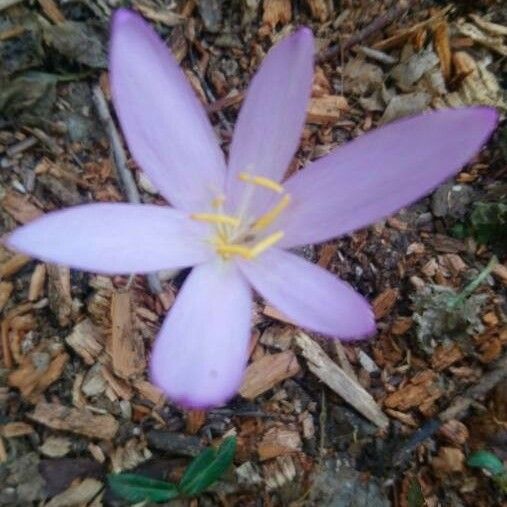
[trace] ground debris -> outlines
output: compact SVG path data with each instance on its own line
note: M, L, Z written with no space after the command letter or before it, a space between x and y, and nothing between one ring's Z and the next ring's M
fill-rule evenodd
M403 387L393 393L389 394L384 401L384 405L389 408L398 409L404 411L417 407L422 410L442 395L443 391L438 387L437 376L430 369L417 374Z
M56 430L68 431L93 438L111 440L116 434L119 428L119 424L114 417L108 414L93 414L89 409L78 409L62 405L58 403L39 402L35 407L35 411L28 415L32 420Z
M276 354L265 355L248 366L244 378L243 383L239 391L242 396L247 399L253 399L270 389L282 381L295 375L300 371L300 367L295 355L292 351L287 351Z
M301 450L301 438L298 431L282 428L272 428L266 432L257 448L260 460L263 461L280 456L294 453Z
M73 505L83 505L93 500L103 487L102 482L92 478L88 478L78 483L74 483L65 491L53 497L46 505L46 507L65 507Z
M371 421L381 428L385 428L388 424L388 419L382 412L373 398L363 387L353 380L326 355L320 346L307 335L299 331L296 337L296 343L301 348L303 357L308 360L308 368L334 391L357 410Z
M43 342L21 360L18 368L10 373L8 380L10 386L14 387L20 390L22 396L28 401L32 403L37 402L41 395L48 387L59 379L69 358L68 354L63 351L63 346Z
M66 338L67 344L74 349L77 354L82 358L87 365L93 365L101 353L104 347L103 343L104 339L99 329L87 318L75 325L71 333Z

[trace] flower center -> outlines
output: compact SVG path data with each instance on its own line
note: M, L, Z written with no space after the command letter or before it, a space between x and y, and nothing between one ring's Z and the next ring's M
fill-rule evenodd
M190 216L195 220L213 224L215 233L211 240L218 254L224 259L229 259L234 256L238 256L248 260L254 259L281 240L284 234L281 230L265 235L266 230L271 226L290 203L291 197L278 182L262 176L257 176L243 171L237 176L240 180L251 186L251 191L259 186L282 196L275 205L263 214L253 220L245 216L244 211L240 211L237 216L224 213L223 207L225 200L225 196L218 196L212 201L212 206L216 213L195 213ZM248 202L252 197L252 192L247 192L246 203L243 209L248 209Z

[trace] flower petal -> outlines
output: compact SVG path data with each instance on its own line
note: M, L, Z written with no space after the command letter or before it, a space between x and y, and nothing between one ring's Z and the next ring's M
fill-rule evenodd
M491 134L497 124L498 114L493 108L472 107L460 109L436 111L396 122L364 135L318 160L288 180L285 185L294 200L277 225L284 230L285 235L279 245L287 248L305 244L321 242L373 223L422 197L455 173L475 155Z
M241 270L258 292L269 302L293 322L301 326L328 336L344 339L357 339L373 334L375 330L375 322L372 310L366 300L347 284L323 269L291 253L272 248L253 261L238 261Z
M204 111L183 72L165 44L154 31L140 16L126 9L119 9L114 13L110 50L110 65L111 89L114 103L123 131L133 156L160 192L176 207L189 211L204 211L216 194L223 192L225 173L225 161L214 132Z
M228 195L232 195L237 205L246 184L238 179L238 173L245 171L279 181L283 177L298 146L304 124L313 75L313 65L314 45L312 33L309 29L303 28L283 40L270 50L251 82L237 121L230 150L228 181Z
M237 392L241 382L248 357L252 304L251 289L234 264L218 261L198 266L192 271L181 290L157 338L151 358L151 375L155 384L165 391L169 398L175 403L188 408L205 408L222 405Z
M116 203L100 203L78 206L47 214L17 229L8 236L6 243L8 247L48 262L63 264L75 268L99 273L114 274L145 273L164 269L185 267L204 262L213 256L213 251L209 247L205 240L209 228L192 220L183 213L167 207Z

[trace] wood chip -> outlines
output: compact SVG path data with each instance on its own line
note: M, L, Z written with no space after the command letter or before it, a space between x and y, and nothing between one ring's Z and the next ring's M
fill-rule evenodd
M493 268L492 273L501 280L504 285L507 285L507 266L506 266L502 264L498 264ZM1 305L0 308L1 310Z
M494 35L501 36L507 36L507 26L494 23L488 21L476 14L470 14L469 16L475 23L480 28Z
M446 439L450 442L456 445L464 445L470 437L469 432L467 427L460 421L455 419L451 419L442 426L439 431L439 435Z
M103 487L102 482L92 478L87 478L78 483L73 482L69 488L63 492L53 497L50 501L45 504L45 507L65 507L81 505L88 505L100 491Z
M437 456L432 461L432 466L438 474L445 474L462 472L464 469L465 456L462 450L454 447L441 447Z
M35 268L30 281L28 296L28 301L35 301L39 299L43 296L45 280L46 280L46 268L44 264L38 264Z
M449 28L446 20L443 20L437 24L434 29L434 38L435 50L439 58L442 74L447 82L451 76L451 53L449 37Z
M441 19L451 10L452 6L450 5L445 8L437 11L436 11L434 15L427 19L419 23L414 24L407 29L401 30L394 35L373 45L375 49L385 50L404 45L407 40L419 32L424 31L425 28L432 25Z
M30 202L26 196L14 191L7 191L4 197L1 201L2 208L8 213L18 222L25 224L37 218L43 214L42 210Z
M54 0L38 0L38 2L46 16L54 23L57 24L65 21L66 19Z
M329 358L318 344L302 331L296 334L296 342L301 349L303 357L307 359L309 369L322 381L352 406L368 419L381 428L385 428L389 424L389 420L381 410L374 399L363 387L353 380Z
M125 381L114 376L114 374L110 371L109 367L104 365L102 368L102 374L104 378L116 395L120 398L126 400L130 400L133 396L133 391L130 385Z
M272 490L277 489L289 484L294 483L297 473L295 463L290 455L277 457L275 461L264 464L262 468L267 490Z
M107 345L107 349L112 359L113 372L124 379L140 374L145 370L146 364L144 346L142 339L135 330L133 324L132 305L130 292L114 292L112 298L111 309L112 331Z
M14 287L12 283L10 282L0 282L0 311L2 311L9 299L12 293Z
M53 357L51 352L46 345L43 343L27 356L16 370L11 373L8 378L9 385L20 390L22 396L28 401L34 403L38 400L43 392L53 383L59 379L69 358L68 354L64 352L59 353Z
M307 114L307 122L312 124L323 125L333 124L341 118L343 112L348 110L349 108L347 100L342 96L330 95L310 99Z
M262 312L265 316L283 322L290 324L294 324L295 326L295 323L293 322L281 312L272 306L268 304L266 304L263 309Z
M26 303L16 307L7 314L1 323L0 328L2 351L2 356L4 367L10 369L14 366L13 355L11 348L10 332L11 330L11 320L17 316L29 312L32 308L32 303Z
M73 305L71 291L70 270L67 266L53 265L47 265L48 285L48 293L49 305L52 311L57 317L60 326L65 327L70 324L73 310Z
M161 407L165 401L165 397L163 392L152 384L146 380L138 379L133 382L133 386L138 392L141 397L146 399L153 403L157 407Z
M11 438L23 436L28 435L34 432L34 430L32 426L26 423L22 422L12 422L4 425L0 427L0 433L3 437L7 438Z
M39 450L44 456L52 458L59 458L63 457L69 453L72 447L72 443L70 439L66 437L56 436L49 436L39 448Z
M274 28L279 24L285 25L291 21L292 15L291 0L264 0L263 5L263 14L262 23L272 29Z
M374 314L376 319L379 320L387 316L394 306L398 297L399 290L392 288L388 288L380 294L373 300L372 305Z
M267 431L262 440L258 445L257 451L258 451L260 461L264 461L270 459L280 456L294 453L301 450L302 442L298 431L291 430L283 428L272 428Z
M306 4L307 4L313 18L321 22L326 22L329 16L329 11L328 7L330 4L325 0L306 0Z
M431 364L433 368L437 371L442 371L455 363L459 361L464 357L463 353L460 348L457 344L451 344L449 345L442 345L436 348L432 356L431 360Z
M70 335L66 337L65 341L84 361L88 365L93 365L103 349L103 338L99 329L92 323L90 319L86 318L74 326L74 327Z
M192 434L196 434L199 430L204 424L206 420L206 410L190 410L186 412L186 416L185 425L186 433Z
M279 353L270 355L268 354L255 361L251 364L247 368L243 382L239 392L246 399L253 399L272 388L277 384L286 379L295 376L300 370L300 366L293 351L286 351Z
M110 440L116 435L119 425L115 418L108 414L94 414L86 409L78 409L62 405L58 403L39 402L36 406L34 412L28 415L32 420L56 430L68 431L74 433L97 439Z
M507 46L502 43L502 37L488 35L483 32L479 28L472 24L469 23L457 24L459 30L461 34L471 38L475 42L486 47L491 50L503 56L507 56Z
M421 408L424 403L430 401L431 403L443 394L437 385L435 373L430 370L426 370L414 376L409 383L395 392L388 395L384 401L384 405L389 408L404 411L417 407Z
M261 344L278 349L279 350L284 351L288 350L291 346L293 342L294 334L294 328L287 326L273 325L266 328L262 333L259 340Z
M21 254L16 254L0 265L0 279L7 278L19 272L24 266L30 262L31 258L25 255Z

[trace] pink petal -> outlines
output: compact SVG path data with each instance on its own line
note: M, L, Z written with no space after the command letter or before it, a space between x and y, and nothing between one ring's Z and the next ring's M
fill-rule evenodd
M238 173L244 171L271 178L278 181L283 177L298 146L304 124L313 75L313 63L314 45L312 33L309 29L303 28L283 40L270 50L251 83L237 121L230 150L228 182L228 188L237 204L245 188L245 183L238 180Z
M203 109L180 67L166 45L141 17L129 10L119 9L114 13L110 50L110 72L113 100L125 136L133 156L152 182L175 207L190 211L205 210L215 195L222 192L225 175L225 161L214 132Z
M170 399L175 403L188 408L205 408L222 405L236 393L241 383L248 356L252 303L251 290L235 265L218 260L198 266L192 271L181 290L157 338L151 358L151 375L154 383L164 390Z
M328 336L344 339L357 339L373 334L375 330L375 323L373 313L367 301L347 284L318 266L310 263L291 253L272 248L253 261L238 261L241 270L258 292L269 302L293 322L303 327Z
M101 203L78 206L47 214L15 230L6 241L7 246L15 250L48 262L68 265L74 268L100 273L113 274L145 273L165 269L191 266L206 261L214 255L206 242L207 227L190 219L183 213L168 207L113 203Z
M284 221L277 224L286 233L279 245L287 248L304 244L321 242L371 224L424 196L445 180L460 170L480 149L487 140L497 124L498 114L493 108L472 107L460 109L436 111L396 122L364 135L311 164L286 182L286 188L293 198L290 209L280 218Z

